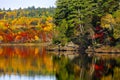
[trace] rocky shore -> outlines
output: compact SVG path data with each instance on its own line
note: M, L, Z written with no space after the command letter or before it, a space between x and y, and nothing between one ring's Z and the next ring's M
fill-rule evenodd
M78 51L78 46L71 42L69 43L68 44L64 46L52 44L48 45L46 49L48 51Z
M102 46L98 47L95 47L94 49L90 47L86 50L86 53L93 53L94 50L94 53L120 53L120 48L118 47ZM72 43L67 44L69 45L63 46L59 45L55 45L51 44L52 45L47 46L46 50L49 51L79 51L79 47L76 45Z
M100 46L102 47L96 48L95 47L94 52L97 53L120 53L120 48L116 47L104 46ZM94 50L90 49L87 49L86 52L92 52Z

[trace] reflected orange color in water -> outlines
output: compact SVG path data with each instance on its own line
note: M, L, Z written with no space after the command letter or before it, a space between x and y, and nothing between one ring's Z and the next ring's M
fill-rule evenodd
M17 47L11 46L3 46L1 47L0 48L0 74L4 74L2 73L9 74L23 74L27 75L31 74L34 75L42 73L43 74L51 74L53 71L53 64L52 60L51 55L47 54L45 50L45 47L38 47L26 46L28 47L24 46L15 46Z

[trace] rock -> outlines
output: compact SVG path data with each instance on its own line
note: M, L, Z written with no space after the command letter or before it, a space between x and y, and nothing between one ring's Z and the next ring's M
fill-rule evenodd
M70 42L64 46L58 45L54 45L54 44L47 46L47 50L50 51L77 51L78 48L79 47L72 42Z
M78 47L78 45L75 45L72 41L70 42L65 46L70 47Z

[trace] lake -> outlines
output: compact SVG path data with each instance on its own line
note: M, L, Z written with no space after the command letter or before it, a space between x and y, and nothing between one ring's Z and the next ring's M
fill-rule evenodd
M79 54L79 52L52 52L46 51L46 47L44 46L37 46L39 45L33 46L12 46L8 45L10 46L1 46L0 49L0 80L120 80L120 57L100 56L84 54Z

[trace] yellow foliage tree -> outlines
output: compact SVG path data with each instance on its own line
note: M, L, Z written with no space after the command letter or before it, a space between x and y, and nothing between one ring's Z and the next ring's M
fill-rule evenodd
M1 37L0 35L0 41L4 40L3 39L2 35Z
M4 20L0 20L0 29L5 30L8 28L4 25L8 23L8 21Z
M117 38L115 39L120 38L120 10L118 10L112 15L114 15L116 24L115 26L114 33L114 37Z
M7 12L6 14L6 18L13 18L17 17L17 12L15 11L10 11L12 12Z
M49 16L48 16L46 20L50 22L54 21L53 20L53 18Z
M51 23L47 21L46 22L46 26L44 27L44 31L48 31L52 30L53 26L53 23Z
M115 24L115 20L111 14L107 14L101 18L101 27L111 29L111 26Z
M35 40L38 41L41 39L39 37L35 35Z
M52 30L54 25L53 22L53 18L49 16L46 18L45 24L44 27L45 25L44 30L45 31L51 31Z
M24 17L20 17L22 18L17 18L13 20L12 21L12 25L24 25L24 26L28 25L29 19L30 18Z

